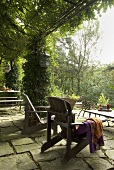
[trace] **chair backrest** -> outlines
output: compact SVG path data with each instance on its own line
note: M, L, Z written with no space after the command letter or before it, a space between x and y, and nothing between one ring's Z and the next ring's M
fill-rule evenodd
M68 121L67 120L68 113L69 114L71 114L72 110L71 104L67 101L65 101L65 100L58 97L48 97L48 102L49 100L50 107L48 111L49 112L54 115L55 113L56 117L56 120L64 122Z
M65 97L67 98L61 98L64 99L66 101L68 101L71 105L72 109L73 109L75 105L77 100L73 98Z
M28 110L33 110L36 118L40 121L40 118L35 108L29 98L28 95L24 94L22 94L23 98L25 102L25 108L28 112Z

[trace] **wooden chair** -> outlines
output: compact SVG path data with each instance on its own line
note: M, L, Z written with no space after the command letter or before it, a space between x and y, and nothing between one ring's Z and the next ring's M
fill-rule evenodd
M74 129L76 125L80 125L83 126L84 124L80 122L76 123L75 122L75 116L72 112L72 108L70 103L69 102L64 100L60 98L54 97L48 97L49 103L50 103L50 107L48 111L47 118L47 142L44 143L41 148L41 153L48 149L63 139L66 139L66 152L64 156L63 162L65 162L69 160L69 159L73 157L78 153L84 148L88 145L88 141L87 137L75 136L74 137L74 133L73 129ZM60 126L61 127L61 131L54 136L51 135L52 124L51 123L51 116L54 115L55 117L54 122L55 124ZM73 147L71 147L71 143L73 142L76 142L76 145Z
M38 106L34 107L28 96L26 94L22 94L24 100L25 110L25 121L24 126L22 131L22 135L27 135L43 129L46 129L47 127L47 121L43 121L40 117L40 113L47 113L47 108L48 110L49 106ZM44 110L41 110L42 109Z

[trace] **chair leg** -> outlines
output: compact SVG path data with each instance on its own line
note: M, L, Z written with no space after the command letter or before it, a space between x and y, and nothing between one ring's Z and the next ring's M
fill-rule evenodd
M63 163L65 163L70 159L76 156L76 154L77 154L88 145L88 139L81 139L83 140L79 142L76 146L72 147L72 149L68 152L66 153L62 162Z
M48 149L63 139L62 137L57 135L58 136L55 136L48 141L43 144L41 148L41 153Z

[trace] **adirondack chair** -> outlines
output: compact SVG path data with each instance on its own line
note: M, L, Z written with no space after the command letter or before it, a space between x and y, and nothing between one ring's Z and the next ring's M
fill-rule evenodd
M43 113L47 113L47 108L48 110L49 106L38 106L34 107L28 96L26 94L22 94L24 100L25 108L25 121L24 126L21 133L23 134L21 135L27 135L43 129L46 129L47 127L47 121L43 121L40 117L40 113L42 112ZM41 110L42 109L44 110Z
M63 139L66 139L66 152L64 156L63 162L65 162L69 160L69 159L73 157L78 153L89 144L88 140L86 136L83 137L83 135L78 136L74 136L74 132L73 130L77 124L78 125L82 126L84 125L83 123L78 121L79 122L75 123L75 116L72 112L72 109L71 104L63 99L55 97L48 97L49 103L50 103L50 107L48 111L47 118L47 142L44 143L41 148L41 153L42 153L57 143ZM61 131L59 132L54 136L51 135L52 124L51 123L51 116L54 115L55 115L54 123L58 126L58 124L61 128ZM76 142L76 145L71 147L72 142Z

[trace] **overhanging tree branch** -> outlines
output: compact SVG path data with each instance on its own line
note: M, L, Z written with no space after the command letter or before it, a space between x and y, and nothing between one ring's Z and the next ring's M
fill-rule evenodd
M68 9L65 13L62 18L58 18L60 19L56 21L55 24L46 30L43 36L46 36L50 34L66 23L72 19L73 17L77 16L83 11L89 7L95 4L95 2L99 1L97 0L91 0L90 2L85 4L85 1L82 2L84 3L80 3L77 7L73 5L73 6Z

